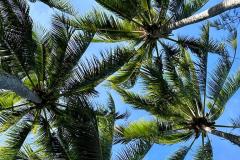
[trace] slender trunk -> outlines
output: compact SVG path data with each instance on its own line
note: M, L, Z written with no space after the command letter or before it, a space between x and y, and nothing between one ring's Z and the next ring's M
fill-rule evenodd
M0 89L10 90L14 92L18 95L31 101L37 103L41 103L41 100L38 95L29 89L23 84L21 80L20 80L16 77L8 74L6 73L0 73Z
M217 130L211 130L210 133L219 137L221 137L227 140L228 140L236 145L238 145L240 148L240 136L238 136L228 133Z
M171 31L182 27L188 25L196 23L210 18L220 14L228 10L240 7L240 0L224 0L224 1L202 12L195 15L193 15L187 18L185 18L179 21L174 23L169 26L169 30L171 30Z

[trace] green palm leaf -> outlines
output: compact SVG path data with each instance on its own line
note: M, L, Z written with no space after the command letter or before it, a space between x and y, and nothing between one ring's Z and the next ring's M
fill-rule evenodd
M200 147L196 155L195 154L195 159L193 160L213 160L213 156L212 147L210 141L208 141L205 145Z
M135 52L134 50L130 50L125 48L119 49L121 48L117 48L108 52L105 54L103 53L101 54L102 60L98 60L95 56L92 60L87 60L86 63L80 63L78 68L77 69L73 71L71 78L67 81L67 86L66 90L67 90L66 94L71 94L75 92L82 92L86 91L91 90L106 79L107 77L111 75L123 66L132 56Z
M15 1L12 0L8 1L0 1L0 8L2 11L0 15L1 19L1 27L0 46L4 48L4 51L1 56L3 57L2 61L3 69L9 72L13 72L15 73L20 71L27 75L29 71L32 67L34 63L34 52L36 48L36 44L32 37L32 21L29 15L28 16L29 11L29 7L24 0L19 0Z
M67 1L69 0L28 0L31 2L35 2L39 1L47 5L52 8L55 8L65 13L67 13L72 15L76 15L78 13L73 9L72 5Z
M115 143L120 143L118 142L124 143L131 142L129 141L140 139L147 140L155 137L159 135L160 134L158 130L157 129L157 122L153 121L146 121L140 120L142 121L139 121L132 123L125 127L120 127L120 126L116 128L115 139Z
M135 25L127 21L120 20L115 17L111 15L109 15L103 12L100 12L96 10L95 10L82 17L78 17L75 19L71 20L71 26L75 27L75 28L92 32L97 34L98 41L103 42L112 40L112 42L117 41L122 41L130 39L139 39L139 37L144 33Z
M114 142L117 143L127 143L131 141L138 140L142 140L149 141L162 144L170 144L179 142L183 140L186 140L190 138L192 134L191 132L177 132L171 131L174 127L173 125L166 122L148 121L141 120L139 121L133 122L131 123L127 126L118 126L116 129Z
M190 146L186 147L188 146L184 146L182 147L178 150L170 157L169 156L168 160L184 160L186 156L190 150L194 143L196 139L194 139L192 143L191 142Z
M7 147L2 147L0 150L1 155L4 155L0 157L2 158L9 159L15 159L17 156L20 150L20 149L23 145L25 140L32 128L31 123L32 122L26 121L22 121L24 122L20 122L11 128L11 130L7 133L7 137L6 144L7 142Z
M181 148L174 153L175 154L171 156L168 160L184 160L184 159L186 156L189 150L189 148L185 146Z
M17 111L7 110L9 111L0 111L0 133L5 131L9 129L11 127L19 122L27 112L26 108L25 110Z
M29 144L25 144L20 151L18 155L19 158L23 159L27 159L31 160L29 159L34 160L42 160L39 155L35 152L34 152L32 148Z
M69 152L70 158L74 160L83 159L81 160L96 159L102 159L102 153L100 141L99 134L97 126L97 120L95 116L94 112L91 106L87 100L79 98L69 99L68 106L68 108L61 118L58 119L58 132L57 134L64 144L65 144L66 148Z
M166 134L162 136L159 137L157 143L162 144L175 144L180 142L190 140L188 139L192 138L193 134L195 134L191 131L183 131L185 132L174 133Z
M64 145L60 143L58 138L55 133L54 134L49 123L45 118L41 117L40 116L41 122L40 120L40 124L35 124L37 128L36 134L37 132L36 141L33 143L36 144L38 148L37 151L40 155L46 159L62 158L69 159L71 158L68 155L68 151L65 150L64 146L61 145Z
M131 0L130 1L118 0L96 0L98 3L110 11L114 13L123 18L123 17L129 20L130 20L135 17L138 13L139 9L139 1L135 1Z
M136 55L128 62L117 71L117 73L109 77L107 80L115 84L120 84L127 81L128 80L133 76L136 74L138 74L141 67L141 63L143 62L143 56L142 54L138 54Z
M53 19L53 28L51 32L51 39L49 39L53 42L50 47L52 47L51 54L51 59L50 64L48 67L48 71L50 75L50 87L52 88L56 88L63 85L59 82L63 82L62 83L71 75L65 73L69 73L75 67L82 56L89 45L92 39L93 35L90 33L83 32L85 33L75 32L74 28L70 27L69 23L71 23L63 16L55 15Z
M213 98L214 98L214 104L211 105L210 109L210 113L213 119L217 119L221 114L224 110L224 108L229 99L230 99L239 88L239 71L233 76L228 76L231 68L235 60L235 58L237 50L237 31L236 31L232 33L231 32L228 38L228 42L234 51L234 56L229 66L225 70L226 74L221 76L225 77L222 82L221 82L217 80L217 76L215 76L215 79L213 78L216 82L216 84L213 83L213 85L209 87L214 87L211 89L216 89L215 91L209 90L211 91L210 94L214 94L210 97ZM221 74L217 72L216 72L215 74ZM229 59L227 63L229 63L230 60ZM224 66L224 64L221 65L223 65L222 69ZM218 82L219 84L219 85L217 84ZM228 73L227 71L228 69Z
M113 136L115 120L117 118L115 115L115 104L113 99L111 95L109 95L108 105L107 108L111 111L106 114L102 116L97 116L99 132L100 142L102 151L103 159L110 159L111 157L112 146L113 140Z
M177 21L190 16L201 8L204 4L208 2L208 0L195 0L191 1L177 0L171 0L169 6L169 10L171 14L174 18L175 21Z
M233 128L240 128L240 117L233 119L231 119L231 122L233 126Z
M132 106L133 107L139 109L143 109L153 114L156 113L154 114L158 113L158 109L154 107L154 105L152 101L148 98L137 94L132 92L127 91L117 86L112 86L112 88L114 88L122 97L125 103L131 104Z
M125 145L116 155L116 160L139 160L144 158L144 157L150 149L152 145L151 143L144 141L140 140L136 140L138 141L132 142L130 143Z
M228 77L218 96L218 100L217 98L214 108L211 108L211 115L210 115L213 119L217 119L222 113L224 110L226 104L229 100L237 91L240 87L240 71L238 71L235 76Z

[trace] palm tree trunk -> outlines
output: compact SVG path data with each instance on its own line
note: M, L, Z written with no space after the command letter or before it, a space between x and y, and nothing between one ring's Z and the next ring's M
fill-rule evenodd
M170 31L180 28L184 26L196 23L210 18L220 14L228 10L233 9L239 7L240 7L240 0L224 0L224 1L204 11L200 13L181 20L170 25L169 28Z
M221 137L227 140L228 140L236 145L238 145L240 148L240 136L238 136L228 133L217 130L211 130L210 133L219 137Z
M18 95L31 101L37 103L41 103L41 100L38 95L29 89L23 84L21 80L20 80L16 77L8 74L6 73L0 73L0 89L10 90L14 92Z

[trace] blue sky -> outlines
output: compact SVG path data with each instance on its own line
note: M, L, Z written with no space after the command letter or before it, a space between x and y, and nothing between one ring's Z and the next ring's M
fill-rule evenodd
M232 160L238 160L240 151L239 148L233 145L229 142L223 140L217 137L211 136L210 137L214 151L214 160L225 160L227 159ZM106 91L112 92L117 108L117 110L121 112L125 111L126 109L131 110L132 114L129 120L131 121L140 119L145 118L145 119L149 118L149 114L143 111L136 110L132 110L128 105L124 104L117 94L102 86L100 86L97 88L100 94L98 101L99 102L105 105L106 101ZM40 3L35 3L33 6L31 3L31 8L30 12L33 19L35 23L41 24L49 28L51 19L50 16L54 11L46 6ZM228 103L225 111L221 119L217 121L220 124L230 124L230 119L236 117L240 116L240 92L238 91ZM144 159L145 160L163 160L165 159L178 149L178 147L184 144L177 144L169 146L158 145L154 145ZM80 15L83 15L93 8L102 9L92 0L71 0L71 2L75 8L79 11ZM197 23L199 24L190 25L174 31L174 35L182 35L197 36L200 31L200 27L202 23ZM95 44L91 44L86 53L87 56L93 54L97 55L100 50L115 46L114 44L110 44L106 45L104 44L99 43ZM211 34L213 38L221 40L220 39L225 36L223 32L220 32L213 30ZM204 10L209 7L215 5L222 0L210 0L200 11ZM190 152L187 157L188 160L191 160L193 155L195 154L196 148L201 144L196 143ZM233 67L233 72L239 69L240 59L236 59L235 63ZM215 67L215 62L214 58L210 58L209 64L210 62L211 67ZM140 92L144 92L140 89L141 87L141 83L133 90ZM115 147L113 150L115 151L119 149L119 147ZM233 132L240 134L239 130ZM221 129L224 131L230 131L225 129ZM240 58L239 53L236 57Z

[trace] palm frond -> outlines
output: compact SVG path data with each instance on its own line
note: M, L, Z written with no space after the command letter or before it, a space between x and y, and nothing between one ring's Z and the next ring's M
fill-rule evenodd
M233 119L231 119L231 122L233 126L233 128L240 128L240 117Z
M127 126L119 126L115 128L114 144L115 143L127 143L133 140L139 140L137 139L147 140L151 140L151 138L153 138L159 135L157 124L157 122L153 121L146 121L140 120L142 121L139 121L131 123Z
M169 58L166 59L165 64L162 63L162 59L159 57L154 60L154 62L144 66L141 73L141 77L143 78L143 83L146 88L147 93L146 97L151 100L154 104L152 108L154 112L158 114L157 115L163 119L168 120L178 118L182 116L180 111L180 107L184 107L189 106L193 107L193 105L185 105L190 102L190 99L192 99L192 95L190 96L182 82L181 78L180 77L176 71L175 64L174 66L172 62L170 62ZM185 97L186 101L184 106L180 101L180 95L182 99L183 98Z
M161 59L161 57L159 57L155 59L154 63L151 64L151 63L144 66L141 73L141 77L143 78L143 82L145 86L149 93L149 98L153 99L157 104L165 104L174 103L174 93L171 86L170 86L166 80L163 75L164 74L164 70L163 65Z
M104 81L107 77L111 75L122 67L125 63L129 61L130 57L131 59L135 52L136 51L123 48L124 49L117 48L115 49L110 51L105 54L101 52L101 60L100 60L95 57L91 60L87 60L87 62L85 63L81 62L76 70L73 71L72 76L67 82L66 93L71 93L82 92L87 91L93 89L99 84Z
M51 55L50 52L51 51L49 46L48 46L51 40L51 32L42 26L40 25L35 25L33 29L33 37L37 44L35 56L35 62L34 71L36 75L38 82L38 83L46 81L46 76L47 66L49 65L50 55Z
M18 155L18 158L21 159L38 160L42 160L40 156L34 151L33 151L32 147L28 144L24 144Z
M164 134L158 138L157 142L155 143L164 144L175 144L180 142L187 141L193 137L194 133L191 131L183 131L185 132L180 132L166 133L164 136Z
M179 53L179 49L178 48L174 48L174 46L169 45L162 43L161 43L163 47L163 52L165 53L163 59L164 73L166 76L167 81L175 88L180 89L180 92L183 88L183 82L177 71L176 66L176 64L174 64L174 60L173 56L178 54Z
M170 14L171 12L171 15L175 21L176 21L181 13L181 12L183 9L184 4L184 0L173 0L171 1L170 1L169 5L169 9L168 7Z
M116 112L115 117L116 120L125 119L125 120L129 118L131 114L127 109L126 111L122 113Z
M230 45L234 52L238 51L237 50L237 45L238 41L237 36L238 38L238 33L237 28L233 28L229 34L227 38L227 41L229 45Z
M238 90L240 87L240 71L238 71L235 76L229 76L225 82L225 83L220 91L220 92L217 99L215 103L215 106L212 106L210 114L211 114L210 116L214 119L216 119L221 115L224 110L226 104L230 99Z
M212 74L211 75L209 82L209 95L212 99L216 99L228 75L232 65L228 55L225 55L220 58L217 64L218 64L216 68Z
M118 0L96 0L96 2L103 6L103 7L119 16L119 17L129 19L127 20L131 20L138 14L139 8L138 8L140 4L139 1L135 1L131 0L130 1Z
M93 110L90 103L86 100L81 98L73 98L73 97L69 99L68 106L68 107L65 113L60 118L59 116L58 125L58 135L61 140L66 147L66 148L69 152L70 158L74 160L83 159L81 160L96 159L102 159L102 155L101 150L99 134L97 126L97 120L96 118Z
M212 147L210 141L208 141L205 145L200 147L196 155L195 156L194 160L213 160L213 156Z
M73 7L68 1L69 0L30 0L28 1L35 3L33 2L39 1L47 5L52 8L55 8L65 13L67 13L71 15L76 15L77 13L77 12Z
M179 36L177 40L174 40L174 42L175 42L181 46L185 48L187 48L191 50L192 52L196 54L201 53L201 49L199 48L205 48L205 46L201 43L199 39L193 37L185 36Z
M157 21L159 23L165 22L163 21L167 18L164 17L167 17L168 8L169 6L170 0L154 0L153 3L153 7L156 8L157 11L159 11L159 13Z
M185 48L181 47L181 50L182 54L180 55L180 59L178 63L178 71L180 76L182 77L183 81L184 88L189 91L192 95L193 99L196 101L197 107L200 111L202 107L201 102L200 92L198 75L197 74L197 69L195 65L194 64L193 60L191 58L190 54Z
M84 53L91 41L93 36L91 33L83 33L77 32L74 28L70 26L70 23L68 19L63 16L59 15L55 15L53 19L53 28L51 32L52 47L51 60L50 64L48 68L48 71L50 75L50 88L53 87L55 88L63 86L60 82L64 83L63 82L70 76L70 73L72 70L77 64L81 57Z
M184 160L184 159L186 156L189 150L189 148L185 146L183 147L178 150L169 158L167 159L170 160Z
M1 62L5 71L9 72L18 73L21 71L23 75L29 74L29 70L31 70L34 63L34 52L36 48L36 44L32 37L32 21L29 15L29 8L24 0L17 0L15 1L12 0L8 1L1 1L0 3L1 15L0 13L1 21L1 34L0 43L2 48L4 48L4 53L3 51L1 57Z
M28 111L25 109L26 110L16 111L12 110L4 111L0 111L0 133L3 132L7 130L14 125L16 125L23 117Z
M201 53L198 53L199 62L197 64L198 70L197 74L198 72L199 85L203 96L204 102L205 104L206 97L207 81L208 57L208 50L202 50ZM209 41L209 30L210 28L208 24L207 25L203 25L201 29L202 30L201 39L203 42L204 40L204 44L208 45ZM204 103L203 105L205 105ZM203 107L202 109L204 109Z
M121 20L111 15L109 15L103 12L100 12L95 9L91 12L86 15L87 16L77 18L71 20L71 26L72 26L78 29L85 30L90 32L97 33L98 42L99 41L105 42L110 41L114 42L115 41L124 41L130 39L139 39L139 37L143 35L143 32L134 24L127 21Z
M189 145L191 146L184 146L182 147L178 150L170 157L169 156L168 160L184 160L187 155L189 151L192 147L196 139L196 137L191 144Z
M171 107L178 106L180 107L181 105L181 112L186 112L184 113L190 116L194 114L199 114L198 109L199 111L199 107L196 107L196 103L200 103L198 102L199 96L195 95L194 97L193 94L189 92L189 86L185 85L184 82L184 78L179 70L178 63L178 58L173 56L171 53L172 52L176 53L172 47L162 43L163 46L164 44L164 51L165 53L163 58L164 74L165 83L166 83L172 92L172 94L170 94L169 102ZM176 109L169 109L172 110L176 110L177 113L177 111L176 107L174 108ZM163 92L163 96L166 96L165 93ZM184 101L182 100L180 99L184 99Z
M0 109L1 111L4 110L15 108L14 106L20 106L18 105L19 103L24 104L24 103L23 99L14 92L10 91L1 91L0 94Z
M174 138L174 134L175 134L175 137L179 138L180 136L180 134L170 133L173 128L173 125L169 123L165 122L161 122L155 121L154 120L150 121L138 120L140 121L133 122L126 126L117 126L115 129L114 143L127 143L131 141L138 140L143 140L150 141L152 142L165 144L164 141L167 142L167 136ZM182 138L185 136L186 138L186 134L180 138L184 139Z
M136 141L128 143L129 144L125 144L125 145L118 153L117 151L116 158L114 159L119 160L136 160L143 159L144 157L150 149L152 145L151 143L146 141L140 140L136 140Z
M238 9L233 9L235 10L228 11L223 13L219 15L219 18L215 19L217 20L211 21L211 26L216 28L217 30L221 30L221 29L225 30L229 32L235 32L235 30L236 26L240 23L239 20L239 16L240 16L238 11L236 10Z
M231 62L228 61L230 61L228 57L222 59L227 59L228 62L224 62L227 66L225 75L221 75L224 77L222 82L216 82L219 83L219 86L215 85L214 86L218 88L214 88L212 89L217 89L217 91L214 95L216 96L214 97L213 95L214 100L214 102L210 108L210 113L213 119L217 119L221 114L224 110L225 105L227 102L234 94L238 89L239 78L239 71L237 72L235 76L228 76L231 68L235 60L237 51L237 30L235 29L230 33L227 39L228 44L230 45L234 53L233 58L231 61ZM226 55L222 57L229 56L227 55ZM209 93L213 93L215 92L211 92ZM231 63L229 64L228 64L227 63ZM227 72L228 70L228 74Z
M38 147L37 150L37 151L40 155L46 159L63 158L67 159L69 158L68 155L64 149L65 149L59 141L58 137L56 135L51 129L51 127L49 123L44 117L40 116L40 122L38 125L37 123L34 125L37 125L37 138L35 142L33 143Z
M208 0L195 0L191 1L177 0L172 0L170 4L169 3L169 8L170 12L173 17L175 21L177 21L190 16L200 9L204 4L208 2Z
M143 109L153 114L158 114L156 113L160 112L160 109L155 107L153 102L148 98L137 94L129 91L127 91L117 86L112 85L112 88L116 90L122 97L124 101L124 102L129 104L133 107L137 109Z
M112 145L113 141L113 137L114 127L115 121L117 117L115 117L115 104L113 99L111 95L109 95L108 106L109 110L110 108L110 113L109 113L104 116L98 116L97 118L98 122L99 134L101 147L102 151L102 155L103 159L110 159L111 157Z
M143 61L143 56L142 54L138 54L136 55L131 59L116 72L117 73L113 75L108 78L107 80L115 84L120 84L127 81L128 80L133 76L139 73L141 66L141 65Z
M7 146L0 149L0 153L4 156L0 158L11 159L16 159L17 156L20 150L20 149L23 145L25 140L32 128L31 122L27 121L24 121L17 124L12 128L11 129L7 134L7 138L6 142Z

